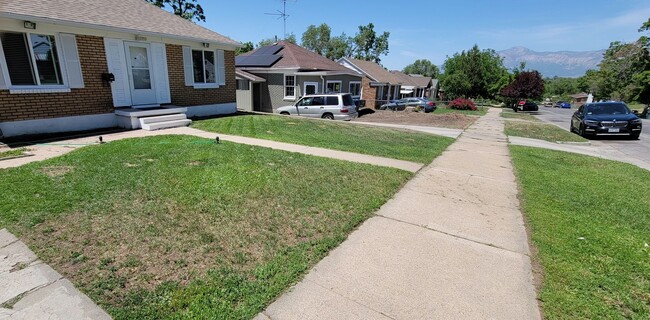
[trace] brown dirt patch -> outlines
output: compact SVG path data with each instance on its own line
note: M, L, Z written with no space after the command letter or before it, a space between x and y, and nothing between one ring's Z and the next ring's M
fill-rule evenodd
M415 112L403 111L396 111L378 110L373 113L365 114L352 121L380 123L408 125L426 126L459 129L464 129L468 127L476 121L477 117L469 116L462 114L456 114L452 113L448 114L442 114Z
M50 166L46 167L43 167L41 170L43 173L52 178L59 177L64 175L70 172L74 169L72 166Z

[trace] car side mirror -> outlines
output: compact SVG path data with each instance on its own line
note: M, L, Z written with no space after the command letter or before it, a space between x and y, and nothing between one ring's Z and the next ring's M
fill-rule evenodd
M638 115L639 114L638 110L632 110L633 114Z

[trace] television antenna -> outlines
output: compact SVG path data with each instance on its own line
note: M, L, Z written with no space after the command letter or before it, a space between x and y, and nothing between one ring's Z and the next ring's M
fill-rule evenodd
M282 0L283 4L283 11L277 10L276 9L277 13L264 13L267 15L271 15L278 16L278 19L283 19L283 23L284 29L283 28L284 35L283 39L287 39L286 26L287 17L291 16L286 13L286 6L287 0Z

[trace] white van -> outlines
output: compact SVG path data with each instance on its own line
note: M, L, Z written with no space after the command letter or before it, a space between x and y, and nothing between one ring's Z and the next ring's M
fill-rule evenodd
M348 93L340 93L336 94L315 94L302 97L295 105L285 106L278 108L276 112L283 115L296 115L317 118L343 120L350 120L357 117L358 113L352 96Z

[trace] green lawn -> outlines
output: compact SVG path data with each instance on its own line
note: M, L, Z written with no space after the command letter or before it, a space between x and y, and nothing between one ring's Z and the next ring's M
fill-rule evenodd
M515 112L511 110L513 109L503 109L501 113L500 112L501 117L509 119L518 119L530 121L535 122L540 122L540 120L532 115L530 114L525 113L521 112Z
M477 106L478 110L474 111L468 110L459 110L447 108L446 105L441 105L435 110L434 114L439 114L456 113L460 114L471 115L482 116L486 114L489 107L479 106Z
M587 142L588 140L568 131L566 131L552 124L547 124L527 122L510 121L506 121L505 126L505 131L506 135L543 140L553 142L561 141L562 142Z
M511 145L510 149L522 193L522 208L528 219L533 242L538 249L538 257L544 269L543 286L540 295L546 319L650 319L650 198L649 194L650 172L628 164L567 153Z
M413 174L400 170L322 158L227 142L217 145L211 140L185 136L158 136L124 140L79 149L63 156L17 168L0 170L0 228L7 228L30 246L40 258L51 265L102 306L116 319L163 319L196 318L240 319L251 318L291 285L391 197Z
M265 139L277 141L360 153L391 158L418 162L427 164L453 142L453 139L434 135L401 130L352 125L344 122L315 120L294 117L274 115L242 115L195 121L192 126L199 129L212 132Z
M21 156L25 154L26 149L24 148L16 148L18 149L13 149L5 151L0 151L0 159L3 159L12 157Z

